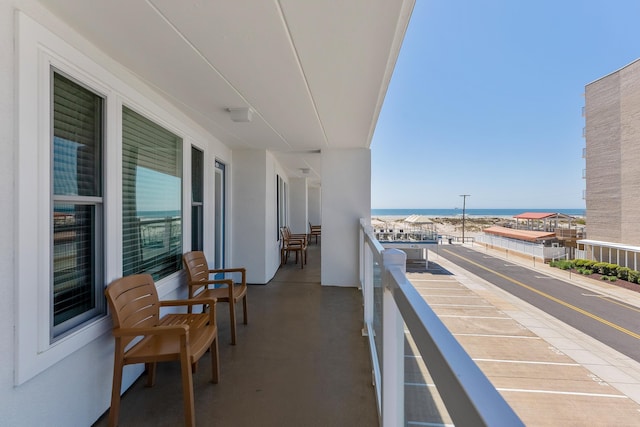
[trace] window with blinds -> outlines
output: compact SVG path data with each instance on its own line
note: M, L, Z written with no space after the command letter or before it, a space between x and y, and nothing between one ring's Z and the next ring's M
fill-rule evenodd
M195 251L199 251L203 250L203 214L204 160L204 152L192 146L191 154L192 158L191 167L191 177L192 195L191 199L192 209L192 240L191 249Z
M52 71L52 230L52 321L51 338L56 339L83 323L105 313L105 299L102 291L104 284L102 258L103 225L102 172L103 120L103 98L56 71Z
M170 132L127 107L123 107L122 115L123 187L123 276L140 273L149 273L157 280L181 269L182 240L182 140Z

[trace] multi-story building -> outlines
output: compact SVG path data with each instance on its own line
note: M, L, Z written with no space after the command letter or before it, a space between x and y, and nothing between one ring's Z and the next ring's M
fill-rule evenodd
M585 197L586 201L587 239L578 241L584 257L617 264L635 269L639 268L640 236L640 147L640 59L587 85L585 93L585 127L586 147L584 156L586 160L585 178L586 182Z

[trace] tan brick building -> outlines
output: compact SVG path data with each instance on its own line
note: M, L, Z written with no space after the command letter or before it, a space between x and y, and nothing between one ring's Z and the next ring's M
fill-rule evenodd
M586 181L586 190L587 240L579 240L579 246L585 250L583 257L614 263L636 269L640 268L639 260L640 244L640 59L587 85L585 93Z

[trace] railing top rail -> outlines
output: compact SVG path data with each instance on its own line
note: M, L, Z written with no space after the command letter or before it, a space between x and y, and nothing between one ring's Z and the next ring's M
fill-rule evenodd
M380 242L375 237L373 228L370 223L366 220L361 218L360 221L361 229L363 230L365 243L369 245L373 250L374 248L376 253L380 256L384 248Z

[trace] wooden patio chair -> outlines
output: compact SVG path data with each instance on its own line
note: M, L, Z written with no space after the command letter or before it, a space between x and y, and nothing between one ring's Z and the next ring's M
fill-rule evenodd
M115 338L115 350L111 405L109 416L109 426L117 425L119 414L123 367L129 364L145 363L147 374L147 386L152 387L155 382L156 362L180 361L181 367L185 425L195 427L195 412L192 375L198 361L209 349L211 354L212 383L218 383L219 375L219 365L217 331L215 319L215 299L201 300L196 304L206 304L210 307L206 314L173 313L160 317L160 307L190 306L197 303L189 300L171 300L159 301L156 287L152 277L147 274L139 274L117 279L104 289L113 320L113 334ZM136 338L141 339L131 345Z
M243 305L243 322L246 326L248 322L247 307L247 293L246 272L246 268L235 268L209 269L206 257L202 251L192 251L184 254L182 258L185 269L187 273L187 278L189 286L189 297L195 300L203 299L214 298L219 302L228 302L230 315L232 345L236 345L236 319L235 306L238 301L242 299ZM241 273L241 282L235 284L232 279L212 279L211 274ZM212 287L216 285L223 287Z
M316 245L318 243L318 239L321 235L321 225L312 225L309 221L309 242L313 236L314 238L315 236L315 241Z
M307 246L308 242L306 234L292 234L289 228L285 226L280 229L282 239L281 240L281 265L286 264L290 253L295 252L296 257L295 262L297 263L299 258L302 269L307 261Z

